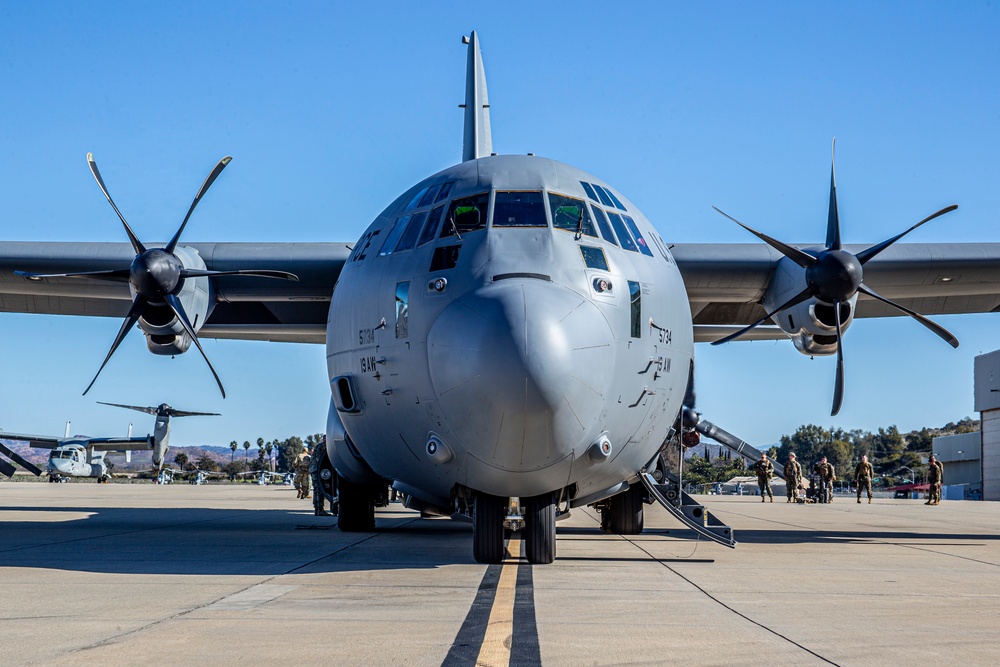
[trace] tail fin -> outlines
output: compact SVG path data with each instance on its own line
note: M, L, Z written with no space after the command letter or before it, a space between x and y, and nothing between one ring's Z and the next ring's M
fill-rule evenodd
M492 152L492 141L486 79L477 34L474 30L470 37L463 37L463 43L468 44L468 56L466 92L464 125L463 161L467 161L490 156Z

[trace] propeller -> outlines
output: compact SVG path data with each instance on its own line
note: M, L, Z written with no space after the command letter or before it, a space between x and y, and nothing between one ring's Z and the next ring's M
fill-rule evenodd
M113 200L99 171L92 153L87 153L87 159L90 170L102 192L120 219L136 255L128 268L97 271L39 274L21 271L14 273L33 280L48 278L85 278L129 282L135 296L109 352L91 382L83 393L87 394L110 359L128 333L150 307L166 307L171 310L186 333L200 352L213 375L224 399L226 395L221 381L205 352L177 294L181 291L186 278L225 276L251 276L274 279L299 280L294 274L275 270L241 270L219 271L186 268L175 253L180 237L196 207L208 190L232 159L229 155L221 159L205 180L191 204L181 224L164 248L146 248L133 231Z
M832 416L837 415L842 407L844 391L844 362L842 338L841 306L859 292L895 308L913 318L955 348L959 345L958 339L944 328L912 310L881 296L863 282L863 266L896 242L925 223L959 208L954 204L941 209L920 221L896 236L863 250L855 255L842 248L835 176L835 162L832 157L830 196L826 241L824 249L815 254L795 248L753 229L713 206L715 210L756 236L794 262L805 270L806 287L801 291L751 325L712 343L718 345L737 339L782 311L811 298L832 305L835 317L837 349L837 365L832 412ZM831 152L835 153L835 138Z
M136 406L124 404L120 404L98 401L98 403L111 406L134 410L152 415L174 417L199 416L222 416L218 413L196 412L178 410L165 403L163 403L158 406Z

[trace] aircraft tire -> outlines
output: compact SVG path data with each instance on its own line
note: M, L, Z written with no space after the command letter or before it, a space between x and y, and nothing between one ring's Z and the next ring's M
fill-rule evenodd
M508 499L483 493L477 493L474 500L473 515L473 544L474 558L478 563L491 564L502 563L505 554L504 539L504 521Z
M353 483L338 475L338 488L339 492L338 505L338 527L343 532L358 532L373 531L375 527L374 495L368 485Z
M641 534L644 526L643 503L643 492L641 486L632 486L628 490L609 499L609 505L607 511L609 532L621 535L634 535Z
M523 504L525 512L525 549L528 562L534 564L550 564L555 560L556 554L556 501L554 492L524 499Z

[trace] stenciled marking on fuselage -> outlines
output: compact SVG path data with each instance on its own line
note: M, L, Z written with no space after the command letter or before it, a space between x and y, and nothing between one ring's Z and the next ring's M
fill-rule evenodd
M370 345L375 343L374 329L372 328L365 329L359 330L359 335L358 337L359 345Z
M376 356L367 356L360 359L361 373L376 373Z

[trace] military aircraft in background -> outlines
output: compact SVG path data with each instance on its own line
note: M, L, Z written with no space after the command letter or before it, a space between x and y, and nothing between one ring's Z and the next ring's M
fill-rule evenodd
M644 503L656 501L698 534L733 547L733 531L682 492L681 451L695 432L720 431L693 411L694 342L789 338L803 355L838 355L832 412L837 413L845 397L843 337L855 319L907 314L954 346L958 340L923 314L992 312L1000 307L1000 244L896 244L905 234L956 207L943 208L891 239L868 247L843 245L833 170L825 244L792 246L747 227L763 244L668 244L622 190L573 166L533 155L497 155L493 151L486 80L476 32L468 43L462 162L423 179L394 199L354 243L178 243L196 205L231 160L223 157L203 184L179 228L162 249L142 244L112 199L91 155L89 169L124 227L130 243L0 242L0 311L123 317L102 370L133 326L140 328L152 353L183 354L199 337L325 343L331 392L326 454L337 475L340 530L365 531L375 528L375 506L386 503L390 488L421 513L471 519L474 557L490 564L504 559L504 526L523 529L527 559L546 564L556 558L556 521L575 507L593 505L601 511L603 528L622 535L642 532ZM222 380L208 363L223 395Z

